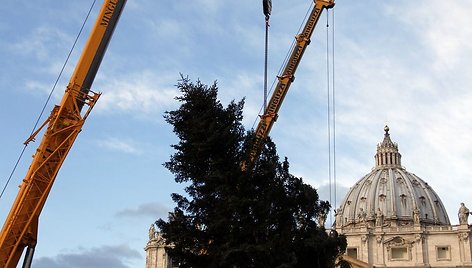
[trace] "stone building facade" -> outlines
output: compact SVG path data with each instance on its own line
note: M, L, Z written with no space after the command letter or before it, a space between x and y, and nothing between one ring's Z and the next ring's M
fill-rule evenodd
M401 155L396 144L391 141L388 127L385 127L385 135L382 143L377 146L377 152L375 156L375 166L372 171L362 178L351 187L340 206L336 211L335 222L334 226L337 231L346 235L348 244L346 255L367 263L369 267L472 267L470 229L467 223L469 211L462 203L458 214L460 221L460 225L451 225L446 211L440 198L429 184L414 174L407 171L401 164Z
M149 239L144 249L146 253L146 268L172 268L172 261L166 252L167 245L161 235L156 231L154 223L150 225L149 232Z

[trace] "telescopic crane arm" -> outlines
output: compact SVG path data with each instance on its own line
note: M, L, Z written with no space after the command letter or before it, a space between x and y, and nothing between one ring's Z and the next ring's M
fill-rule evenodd
M309 45L311 36L323 10L331 8L335 5L334 0L314 0L314 6L305 24L302 32L295 37L296 43L284 68L282 75L278 76L278 82L259 122L255 132L255 139L249 151L249 161L242 163L242 169L245 170L251 169L258 157L262 149L265 140L278 116L278 112L287 93L291 84L294 80L294 75L301 60L307 46Z
M114 30L127 0L105 0L102 6L94 26L74 72L66 89L60 105L54 107L50 115L42 127L48 126L37 150L25 178L20 186L19 192L0 232L0 267L9 268L16 268L24 249L28 247L23 266L29 268L37 240L38 224L40 214L59 170L83 125L88 115L101 94L90 91L91 87ZM24 144L34 140L38 130ZM86 111L82 112L83 106L87 106Z

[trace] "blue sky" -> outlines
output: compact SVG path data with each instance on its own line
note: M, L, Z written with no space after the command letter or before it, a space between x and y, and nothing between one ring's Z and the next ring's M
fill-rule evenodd
M182 191L182 186L175 183L172 175L162 165L173 152L170 145L177 142L170 126L163 121L163 112L177 108L175 85L181 73L208 84L218 80L221 101L226 104L233 99L246 98L244 122L247 128L252 128L262 102L264 50L264 20L261 1L244 0L236 1L201 0L185 1L128 0L92 89L103 93L62 167L40 218L39 241L35 254L34 267L119 267L144 268L148 226L159 217L165 217L173 207L169 194ZM467 1L446 6L439 0L421 1L346 1L338 0L335 9L336 180L339 184L337 200L343 199L342 193L371 170L377 142L382 142L384 124L390 125L392 140L398 143L404 166L430 184L443 200L452 223L457 223L457 211L460 202L470 203L472 168L472 119L472 70L469 66L472 59L472 3ZM3 96L0 115L1 123L0 182L3 187L57 76L90 5L92 0L62 1L45 1L5 0L0 7L0 89ZM323 14L271 133L280 155L289 157L292 172L319 189L321 197L328 198L328 138L327 133L326 14ZM307 0L274 1L270 29L269 84L273 81L311 3ZM0 220L4 220L38 143L31 143L0 202ZM86 28L46 111L46 115L61 98L102 2L98 1Z

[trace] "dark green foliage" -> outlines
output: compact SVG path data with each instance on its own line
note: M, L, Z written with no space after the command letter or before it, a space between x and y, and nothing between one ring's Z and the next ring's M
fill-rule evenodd
M176 264L185 267L333 267L335 258L346 248L345 236L329 236L323 227L319 227L314 220L319 213L329 211L329 203L319 200L316 190L289 173L289 164L287 160L280 162L276 152L275 144L268 139L252 172L242 172L240 164L247 154L246 149L252 138L252 133L246 133L241 123L242 117L243 101L230 103L225 109L217 99L217 85L207 86L198 81L194 83L187 78L182 77L177 86L183 94L176 99L182 103L178 110L167 112L165 118L174 127L174 131L181 141L172 147L177 151L165 165L175 176L176 182L187 184L185 195L173 193L172 197L177 206L167 220L160 219L156 222L166 241L174 246L168 251Z

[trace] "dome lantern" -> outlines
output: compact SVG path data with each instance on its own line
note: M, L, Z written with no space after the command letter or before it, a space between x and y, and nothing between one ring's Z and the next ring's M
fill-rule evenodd
M384 130L385 132L384 139L382 143L377 145L377 152L375 158L376 168L383 168L388 166L401 168L401 155L398 150L398 145L392 142L390 138L389 131L389 127L385 126Z

